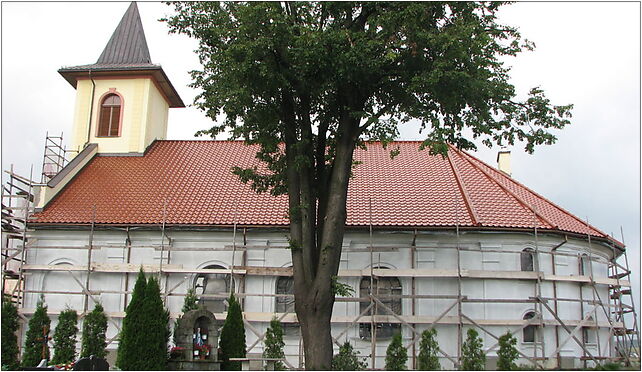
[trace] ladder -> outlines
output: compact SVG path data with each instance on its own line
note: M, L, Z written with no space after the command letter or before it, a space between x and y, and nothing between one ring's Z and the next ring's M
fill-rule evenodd
M63 169L66 164L66 153L68 152L63 145L63 133L59 136L50 136L47 131L46 135L44 152L41 179L41 183L46 183L58 174Z

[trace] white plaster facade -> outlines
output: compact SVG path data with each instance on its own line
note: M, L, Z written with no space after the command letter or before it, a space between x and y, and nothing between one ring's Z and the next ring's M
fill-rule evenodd
M583 367L584 350L572 339L564 343L568 335L550 312L536 303L498 303L491 300L526 300L538 294L537 273L521 271L520 252L526 248L538 250L535 269L539 269L541 296L545 298L596 300L608 305L609 292L608 263L614 253L608 245L570 237L565 242L564 235L527 232L461 232L458 236L452 231L398 231L375 231L373 235L373 260L375 267L394 269L391 273L399 279L402 289L401 317L420 332L455 302L458 291L457 244L460 248L462 296L489 302L462 302L462 313L498 337L508 330L517 330L525 324L524 315L531 310L543 315L543 326L536 329L544 343L523 342L523 331L516 332L520 351L533 358L550 357L545 365L552 366L556 363L555 350L560 345L560 355L566 367ZM102 303L110 318L107 339L115 338L124 313L125 297L121 291L132 290L138 268L144 264L147 272L159 274L162 249L163 257L162 291L171 291L166 303L174 319L178 315L187 289L195 284L198 274L191 272L212 265L230 268L234 260L236 292L241 294L246 319L259 334L264 333L275 312L276 275L245 274L241 267L285 268L291 265L285 230L252 228L237 230L235 245L232 230L213 231L168 229L161 248L161 229L130 228L131 250L128 285L122 271L127 263L126 229L97 228L93 235L91 253L92 271L88 285L94 297ZM90 230L36 230L33 235L39 248L27 250L25 313L29 315L42 291L57 291L66 293L44 293L54 328L56 314L68 305L81 313L84 309L85 297L81 284L85 285ZM549 300L548 304L571 330L592 310L599 327L587 329L590 342L585 345L592 355L609 355L612 346L609 342L610 323L603 308L587 302ZM351 286L358 296L360 280L370 273L370 239L367 231L350 231L345 235L339 275L340 281ZM342 343L348 339L363 357L371 355L371 342L360 338L358 324L345 329L360 313L359 302L338 300L334 306L332 334ZM440 347L447 354L457 357L459 315L455 305L436 325ZM299 366L299 337L286 335L286 356L292 365ZM590 284L588 275L580 275L580 257L583 253L590 256L596 292ZM382 369L389 338L376 341L376 366ZM259 338L250 327L245 327L248 348ZM486 349L495 344L495 339L478 328ZM405 346L411 343L413 335L409 327L401 326ZM413 277L415 295L446 295L453 298L416 298L413 311ZM400 323L394 316L378 315L377 322ZM443 356L441 363L444 368L453 368L453 363ZM64 271L52 271L40 265L58 265ZM295 314L283 317L283 323L296 321ZM260 341L250 352L262 353L262 345ZM464 317L462 334L472 325ZM409 364L412 368L413 347L409 347ZM579 327L575 334L580 341L584 333ZM554 269L551 251L557 246ZM496 354L494 349L486 353L491 361ZM108 348L115 351L118 341L113 341ZM359 321L369 324L370 318L366 316ZM88 298L89 310L93 309L93 300ZM232 245L238 247L233 259Z

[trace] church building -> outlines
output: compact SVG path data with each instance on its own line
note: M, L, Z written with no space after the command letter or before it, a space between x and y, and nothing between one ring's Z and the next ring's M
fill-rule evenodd
M259 165L255 148L240 141L200 140L167 140L168 111L186 106L160 65L152 63L136 3L131 4L95 64L60 68L59 73L77 91L70 148L78 151L45 184L31 189L33 208L13 259L23 257L15 273L18 283L14 292L20 313L28 320L43 295L55 328L57 315L68 306L85 315L100 301L109 319L107 335L110 365L114 364L121 325L139 268L160 279L161 292L172 321L180 315L185 293L194 288L201 304L221 322L226 316L226 299L232 291L240 298L245 321L248 355L261 356L265 332L273 316L283 322L286 360L294 368L304 367L302 340L294 310L292 265L288 242L287 196L259 195L230 172L232 168ZM500 167L490 166L470 154L451 146L446 157L431 156L414 141L398 141L389 146L401 150L396 158L377 141L355 151L356 168L348 190L347 222L338 280L354 289L353 296L338 297L331 319L335 350L348 340L366 361L369 367L382 368L391 336L400 331L409 356L408 369L416 368L420 334L427 329L436 328L442 368L451 369L458 363L459 347L469 328L476 328L482 339L488 368L495 369L499 337L509 331L516 337L520 364L545 368L582 368L622 356L625 339L638 330L626 325L624 314L633 310L622 298L631 293L628 270L615 261L626 252L623 244L524 186L510 177L509 152L499 153ZM3 239L4 259L10 255L8 239Z

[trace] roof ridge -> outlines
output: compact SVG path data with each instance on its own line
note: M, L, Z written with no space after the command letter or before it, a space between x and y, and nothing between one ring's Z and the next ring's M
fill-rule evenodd
M571 217L582 224L599 233L604 237L608 237L620 243L619 241L590 224L584 221L579 218L574 214L566 210L552 201L536 192L520 182L500 172L497 172L502 178L509 181L518 186L523 188L529 192L536 197L550 204L560 211ZM464 151L461 151L462 153L489 168L495 171L497 170L483 161L472 155ZM489 177L492 178L499 186L499 184L493 177ZM553 227L559 228L559 226L555 226Z
M475 226L481 225L481 220L478 215L474 207L463 182L459 173L458 169L450 157L450 152L448 152L446 158L447 158L452 170L461 193L463 198L472 221Z
M509 190L488 174L488 172L475 163L465 156L460 156L464 159L469 163L475 168L482 172L485 177L490 181L498 186L503 192L517 201L521 205L532 212L539 220L545 224L550 226L550 228L558 228L558 226L554 224L539 213L538 213L536 209L524 200L520 198L514 193ZM458 149L451 144L448 145L454 149L456 153L461 154L467 155L479 161L480 160L468 154L463 151ZM482 163L486 165L483 161ZM532 226L535 228L537 226Z

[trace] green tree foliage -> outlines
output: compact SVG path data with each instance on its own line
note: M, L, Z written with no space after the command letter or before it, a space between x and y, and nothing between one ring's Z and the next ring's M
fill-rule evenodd
M72 309L66 309L61 312L58 318L58 323L55 329L53 337L54 345L54 355L51 361L52 364L66 364L75 361L76 353L76 345L78 329L78 316L76 311Z
M298 318L301 322L307 369L327 368L332 356L330 320L335 297L331 278L337 275L346 220L346 201L355 147L369 140L382 140L384 144L399 136L398 126L411 120L420 121L425 137L422 147L433 153L446 154L449 143L464 149L475 149L474 139L481 139L486 146L522 143L530 153L536 145L554 143L555 137L549 130L563 128L569 121L571 106L553 106L540 88L532 88L525 99L517 99L504 58L533 48L533 43L523 40L517 28L498 23L499 2L175 2L176 14L167 20L171 32L182 33L197 39L202 69L192 72L193 87L201 90L194 103L216 122L213 127L198 133L212 136L226 132L233 138L257 145L257 158L264 162L268 172L262 167L233 169L242 181L250 183L257 192L288 193L290 237Z
M194 289L190 288L187 293L184 299L184 302L181 310L184 314L185 313L189 311L198 309L198 297L197 297Z
M15 370L19 368L18 354L19 352L16 333L19 328L18 312L16 307L8 298L7 300L4 295L2 298L1 319L1 339L1 354L2 370Z
M419 354L417 360L419 370L440 370L441 366L437 355L439 347L436 338L437 332L435 328L423 331L421 337L419 348Z
M22 363L22 367L34 367L38 365L43 358L43 346L42 337L48 337L50 332L50 319L47 314L47 307L44 303L44 299L41 297L37 304L34 314L28 323L28 329L26 333ZM50 353L48 345L44 349L44 358L49 360ZM43 330L46 331L43 336Z
M365 370L367 366L365 359L358 356L359 352L354 350L351 344L346 341L340 348L338 354L334 355L331 366L333 370L350 370L354 371L359 370Z
M385 370L408 370L406 365L408 357L407 353L407 349L403 347L401 333L396 333L393 337L391 342L388 347L386 352L385 365Z
M198 297L197 297L194 289L190 288L184 298L184 302L181 310L183 314L189 311L198 309ZM176 344L176 338L175 340L177 330L180 324L182 318L181 314L176 320L174 324L173 332L172 332L174 344Z
M241 370L241 362L231 362L229 358L242 358L246 356L245 331L240 304L236 300L233 293L228 300L228 308L227 315L220 336L219 344L222 356L221 370Z
M516 370L519 368L515 362L518 358L519 355L516 347L517 339L508 332L499 338L499 349L497 353L498 356L497 367L498 370Z
M144 273L141 268L138 275L130 301L127 307L120 334L117 359L116 364L121 370L140 370L143 363L141 356L145 354L146 345L145 328L146 324L145 320L146 316L143 312L147 282Z
M271 321L266 333L265 338L263 356L265 358L283 358L285 357L283 348L285 344L283 340L283 328L280 321L274 317ZM286 370L283 362L279 361L274 364L274 370Z
M101 304L97 303L92 311L84 319L82 330L81 352L80 357L89 357L93 355L100 358L105 358L107 353L106 348L107 317Z
M462 345L461 356L461 370L484 370L485 368L486 357L482 350L483 346L482 340L476 330L471 328L467 332L467 338Z
M169 327L169 313L165 308L161 298L160 289L158 281L155 277L150 277L147 283L145 291L145 301L142 308L145 318L145 349L143 370L165 370L167 358L167 344L170 336Z

